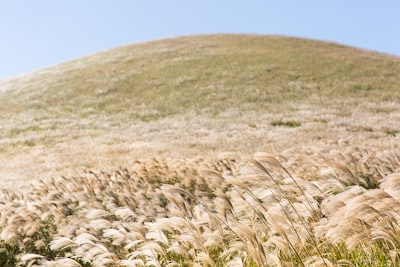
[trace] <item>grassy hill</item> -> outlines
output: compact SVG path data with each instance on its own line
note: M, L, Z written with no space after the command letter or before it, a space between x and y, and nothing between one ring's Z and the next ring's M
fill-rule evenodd
M400 128L398 124L400 76L400 58L327 42L276 36L240 35L205 35L175 38L130 45L95 54L0 82L0 113L1 141L0 156L8 160L0 162L0 178L5 179L25 179L69 173L82 168L108 169L131 164L133 159L153 156L192 157L217 154L222 151L250 153L259 150L279 152L289 147L319 143L324 144L342 139L359 144L372 136L375 143L396 135Z
M249 35L206 35L175 38L130 45L91 55L0 82L0 213L0 266L118 266L398 266L400 261L400 190L400 58L332 43L290 37Z
M131 119L152 120L186 112L193 111L199 114L224 112L233 106L243 111L255 108L248 104L256 104L258 109L267 110L270 105L290 101L310 101L314 98L324 97L355 98L369 98L397 101L399 58L384 55L330 43L302 39L273 36L229 35L213 35L187 37L136 44L107 51L66 63L9 81L1 86L14 91L3 96L2 112L19 112L27 109L49 113L55 108L64 115L80 116L113 114L117 112L130 113Z

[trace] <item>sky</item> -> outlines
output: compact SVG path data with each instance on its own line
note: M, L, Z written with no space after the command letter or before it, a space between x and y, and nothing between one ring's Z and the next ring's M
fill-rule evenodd
M324 40L400 56L400 0L366 0L360 1L338 0L334 1L312 0L266 0L262 1L210 0L187 1L181 0L112 0L66 0L62 1L46 0L1 0L0 5L0 79L11 77L123 45L165 38L199 34L226 33L274 34Z

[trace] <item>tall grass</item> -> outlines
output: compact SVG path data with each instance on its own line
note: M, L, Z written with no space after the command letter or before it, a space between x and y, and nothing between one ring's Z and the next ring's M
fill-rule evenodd
M1 190L0 195L0 266L399 266L399 238L400 160L398 138L400 62L398 58L324 42L274 36L236 35L211 35L163 40L119 48L66 63L0 83L1 176L2 186L12 188L29 180L44 179L31 187L27 185L21 190ZM218 151L237 151L241 154L226 153L216 158ZM258 149L275 153L259 153L245 157ZM136 162L132 158L147 158ZM82 168L96 170L81 172Z
M0 265L5 266L19 265L26 266L384 266L397 266L399 262L399 245L400 174L400 155L391 153L373 155L360 148L352 148L348 153L334 153L335 161L323 159L317 154L306 156L294 155L290 158L263 153L255 153L251 158L228 153L215 160L197 159L178 160L166 159L151 159L138 161L129 169L121 169L111 173L87 171L80 176L46 179L36 185L23 196L7 191L2 191L0 211ZM308 164L296 166L301 161Z

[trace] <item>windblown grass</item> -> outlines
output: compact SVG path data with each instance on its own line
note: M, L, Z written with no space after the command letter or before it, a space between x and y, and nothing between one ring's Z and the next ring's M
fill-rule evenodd
M89 171L80 176L47 179L37 184L25 196L6 191L2 193L0 232L0 264L4 266L18 264L41 266L336 266L398 266L400 249L399 211L400 207L400 154L388 151L379 155L372 151L354 147L346 153L335 152L328 158L322 158L316 153L305 157L301 155L275 156L265 153L256 153L251 158L227 153L212 161L204 159L179 160L155 159L137 161L130 171L123 169L109 173ZM296 165L306 162L301 169Z
M0 82L0 177L2 189L0 195L0 266L399 266L400 134L400 110L399 106L400 70L399 58L325 42L274 36L234 35L214 35L176 38L122 47ZM219 151L234 151L218 156Z

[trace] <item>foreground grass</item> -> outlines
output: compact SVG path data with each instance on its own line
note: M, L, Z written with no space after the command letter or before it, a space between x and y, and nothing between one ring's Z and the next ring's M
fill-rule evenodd
M336 162L321 158L319 154L285 156L285 162L267 153L257 153L252 157L243 157L233 154L225 154L212 161L204 159L179 160L151 159L136 162L131 171L121 169L112 173L88 172L80 176L67 178L63 177L43 180L24 196L4 191L2 195L0 230L0 262L2 266L22 265L55 266L290 266L399 266L399 219L398 215L400 195L398 190L399 174L392 171L400 169L400 155L389 152L376 156L375 152L354 147L349 151L332 154Z
M0 83L0 163L1 194L0 199L0 266L7 266L208 266L399 266L399 131L399 78L400 62L398 58L334 44L301 39L272 36L232 35L213 35L170 39L123 47L83 58ZM249 158L241 156L255 151L273 151L276 157L261 152ZM238 152L215 159L220 151ZM28 181L42 181L30 188Z

